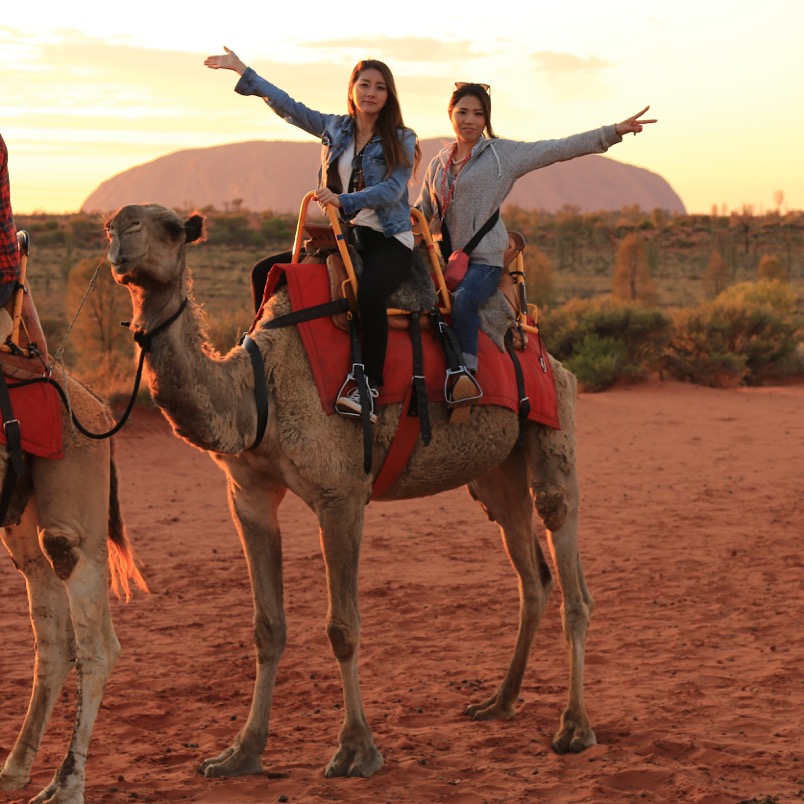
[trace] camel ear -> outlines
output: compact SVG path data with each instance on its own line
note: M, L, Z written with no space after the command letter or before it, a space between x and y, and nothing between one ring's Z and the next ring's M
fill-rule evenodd
M185 243L195 243L204 236L204 218L199 214L194 214L184 223L185 235Z

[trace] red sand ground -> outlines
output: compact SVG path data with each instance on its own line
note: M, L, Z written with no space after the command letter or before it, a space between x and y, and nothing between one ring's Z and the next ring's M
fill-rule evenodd
M363 641L361 660L364 702L386 765L373 779L324 779L322 769L334 751L342 713L339 677L324 634L324 576L314 516L293 496L283 505L289 642L279 672L264 776L210 781L195 773L199 762L227 747L247 714L253 681L252 610L244 560L228 514L222 474L206 456L174 438L159 415L137 410L118 438L124 512L153 594L112 606L123 651L106 690L88 760L87 802L448 802L455 804L538 801L785 802L801 799L804 786L802 588L804 386L726 391L657 382L579 397L578 406L580 480L582 484L581 549L595 603L587 650L587 702L600 744L580 755L557 756L548 748L566 697L567 666L560 626L558 593L554 591L527 671L518 716L511 722L472 722L461 714L463 707L492 693L507 665L515 634L517 589L496 529L462 489L414 502L369 506L361 574ZM0 561L0 684L0 761L8 753L27 705L33 650L22 579L6 559ZM72 684L63 695L37 759L32 783L20 794L0 794L2 802L25 802L48 782L63 754L73 715Z

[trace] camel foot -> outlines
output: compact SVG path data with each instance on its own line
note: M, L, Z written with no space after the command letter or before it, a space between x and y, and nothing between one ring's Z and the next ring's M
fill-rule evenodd
M370 778L382 768L384 760L381 753L372 743L367 746L361 746L353 747L341 746L327 766L325 772L325 777L357 777Z
M199 767L198 772L208 778L234 777L252 775L261 775L264 771L261 756L256 756L245 751L242 746L234 746L227 749L216 757L209 758L203 761Z
M506 705L501 703L497 694L496 694L489 699L481 703L467 706L464 710L464 714L469 716L474 720L480 721L491 720L510 720L514 718L516 714L515 708L511 704Z
M79 785L79 789L69 785L63 787L54 781L40 792L38 795L29 800L28 804L84 804L84 797L82 789L83 785Z
M578 753L596 744L597 740L587 717L577 718L568 716L566 712L562 715L560 727L553 739L552 748L557 754Z
M15 775L10 773L6 773L5 768L0 768L0 791L14 791L22 789L29 783L30 779L28 774Z

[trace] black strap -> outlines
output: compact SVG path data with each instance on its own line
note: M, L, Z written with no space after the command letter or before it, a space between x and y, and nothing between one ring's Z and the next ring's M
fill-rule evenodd
M363 436L364 473L370 474L372 463L371 412L373 403L370 399L369 387L362 360L362 353L359 327L356 316L350 316L350 330L352 350L352 374L358 390L361 409L360 419Z
M21 443L21 432L20 425L14 414L8 385L4 374L0 371L0 412L2 416L4 433L6 437L6 444L11 466L17 475L23 474L23 463Z
M479 243L482 238L490 231L500 218L500 209L498 208L460 251L470 254ZM443 259L447 260L454 250L452 246L451 236L445 220L442 215L439 198L436 196L436 203L439 216L441 219L441 232L442 238L439 244Z
M529 397L526 395L524 376L521 364L513 345L513 329L509 328L506 333L504 338L506 349L512 361L514 368L516 380L518 400L518 410L520 430L518 440L521 440L524 434L524 430L531 408Z
M250 449L255 449L261 442L265 432L268 418L269 405L265 367L262 355L256 343L250 336L246 335L243 339L242 344L250 356L251 360L255 384L255 398L258 418L257 423L257 431L255 440Z
M24 464L21 443L21 433L19 421L15 418L11 401L9 389L4 376L0 371L0 413L2 414L3 428L6 438L6 444L9 460L0 495L0 525L4 524L6 516L16 484L16 480L24 472Z
M451 327L448 326L441 315L439 308L436 305L431 312L431 317L433 321L433 327L437 333L443 347L448 368L453 372L462 368L464 364L463 352L457 339Z
M413 370L412 385L412 390L409 408L407 412L407 416L418 416L420 420L420 432L422 441L425 446L429 445L432 436L428 405L426 381L424 374L424 368L420 313L415 311L410 314L410 326Z
M270 320L262 324L261 327L267 329L271 329L294 325L319 318L348 311L348 301L345 297L340 299L301 309Z

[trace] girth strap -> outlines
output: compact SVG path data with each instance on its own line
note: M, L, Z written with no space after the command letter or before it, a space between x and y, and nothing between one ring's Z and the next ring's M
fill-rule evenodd
M400 417L394 437L382 466L375 479L372 489L372 499L380 498L392 488L405 468L420 434L425 446L429 445L431 438L431 428L427 398L427 392L423 366L423 354L419 313L413 312L411 316L411 341L413 360L413 376L402 406Z
M359 325L355 316L350 316L350 331L353 363L352 374L358 390L361 409L360 417L363 436L364 473L369 474L372 466L371 408L373 403L370 399L368 383L363 364Z
M0 413L2 414L3 428L6 438L6 445L9 457L9 461L0 493L0 526L4 523L18 477L23 474L24 468L23 454L21 446L21 434L20 425L14 414L8 386L2 372L0 372Z
M513 328L509 328L506 332L504 339L506 349L512 361L515 373L519 406L518 410L519 422L520 426L519 439L521 441L531 408L530 400L525 390L525 382L522 367L513 344Z
M255 385L255 399L257 410L257 431L255 440L250 449L255 449L261 442L266 429L269 409L269 402L267 393L265 365L260 351L256 343L249 335L245 335L242 342L251 359Z
M464 365L463 352L457 339L451 327L447 325L442 316L438 307L434 307L431 313L435 329L444 349L445 356L448 368L452 372L458 370Z
M414 312L411 316L411 322L410 326L413 372L411 383L411 394L410 405L407 409L407 417L418 417L420 422L422 440L425 446L429 445L432 435L428 404L426 380L424 374L423 349L420 318L418 313Z
M332 301L297 310L270 320L260 325L262 328L271 329L294 325L330 315L334 315L348 311L349 305L347 298L342 298Z

